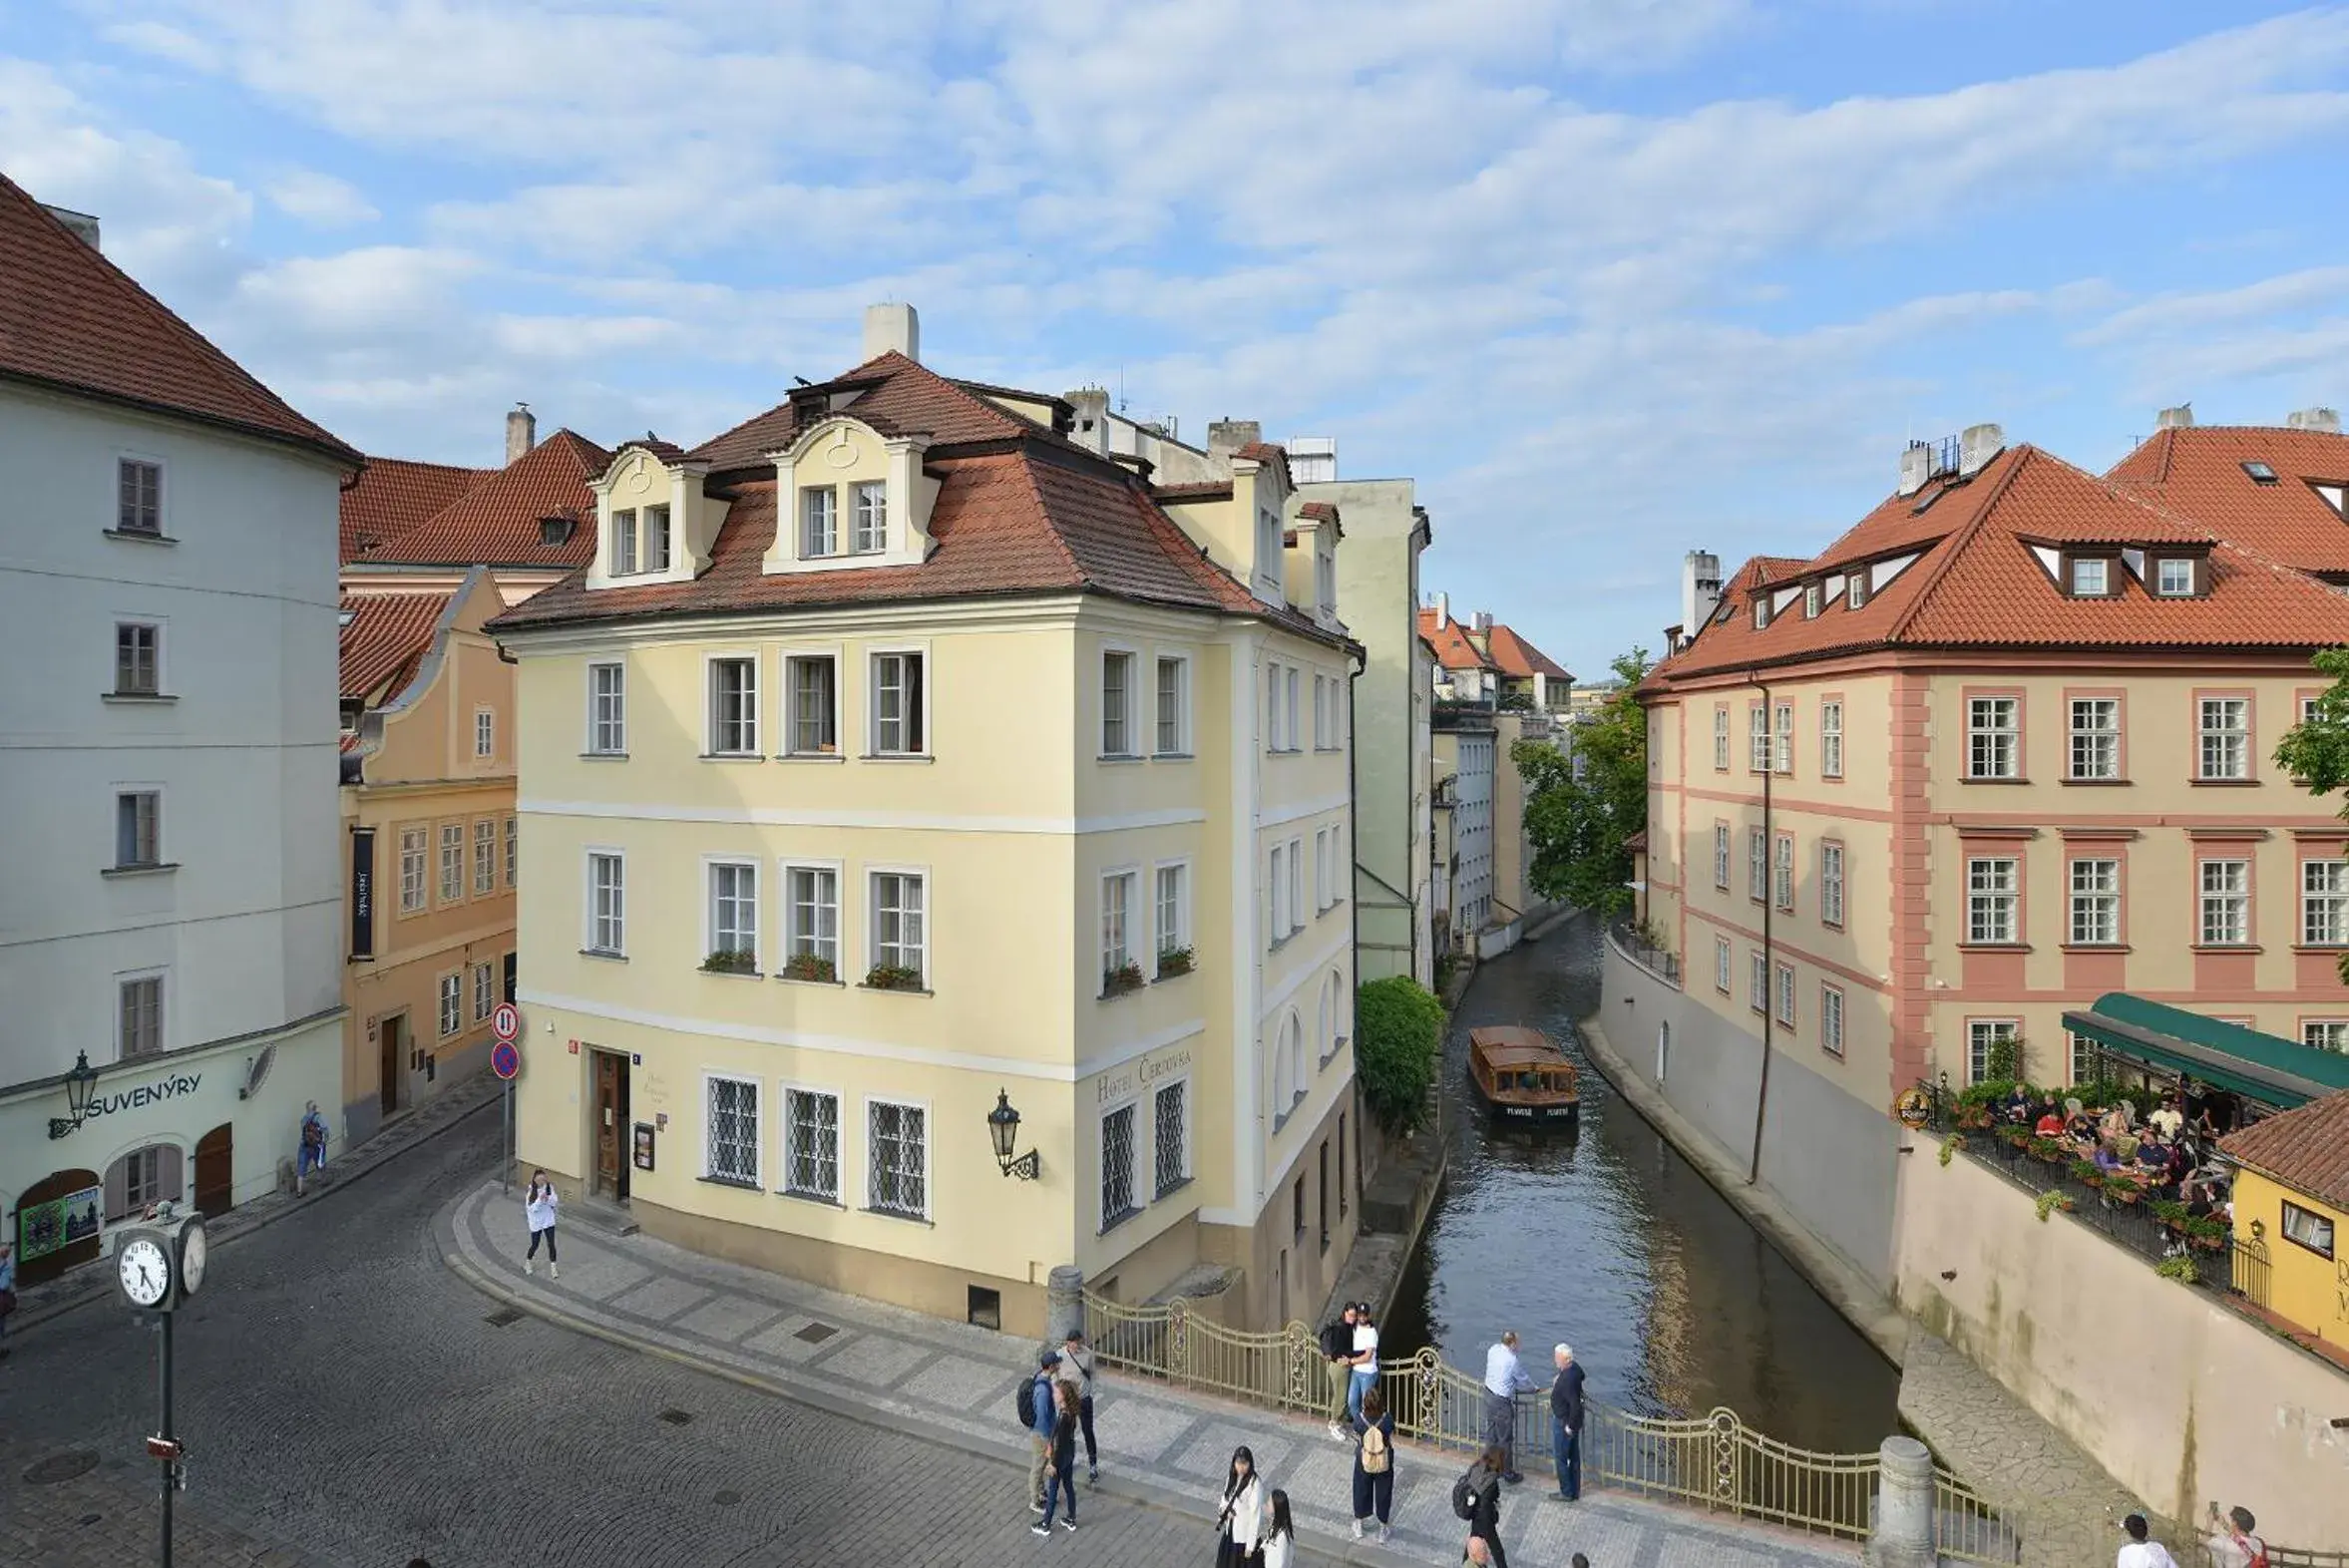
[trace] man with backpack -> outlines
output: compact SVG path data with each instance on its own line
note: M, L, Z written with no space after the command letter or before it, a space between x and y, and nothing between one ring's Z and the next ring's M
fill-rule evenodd
M1057 1352L1045 1348L1040 1356L1038 1372L1021 1383L1015 1398L1016 1415L1030 1437L1031 1454L1027 1488L1031 1511L1040 1515L1045 1511L1044 1492L1045 1471L1051 1455L1055 1413L1053 1382L1061 1357Z
M1348 1429L1351 1402L1349 1394L1352 1377L1353 1335L1357 1319L1355 1304L1345 1304L1341 1318L1325 1326L1320 1334L1320 1350L1329 1366L1333 1390L1329 1429L1332 1439L1340 1441L1353 1441L1353 1435Z
M2206 1544L2212 1568L2270 1568L2270 1559L2264 1541L2254 1533L2256 1520L2251 1511L2238 1505L2229 1509L2225 1520L2220 1518L2217 1502L2209 1503L2209 1516L2216 1529L2208 1536Z

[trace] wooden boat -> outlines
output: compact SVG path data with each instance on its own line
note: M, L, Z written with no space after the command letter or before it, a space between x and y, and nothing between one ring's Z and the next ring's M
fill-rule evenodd
M1469 1067L1471 1081L1496 1121L1542 1126L1573 1127L1578 1122L1579 1098L1577 1069L1557 1045L1537 1029L1521 1026L1495 1026L1472 1029L1470 1036Z

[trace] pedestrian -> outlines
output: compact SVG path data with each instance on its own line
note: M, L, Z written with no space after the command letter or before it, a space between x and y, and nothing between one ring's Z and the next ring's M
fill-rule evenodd
M17 1304L15 1289L16 1266L12 1244L0 1240L0 1360L6 1359L10 1352L4 1343L8 1318L13 1314Z
M1591 1568L1586 1555L1578 1551L1572 1554L1570 1561L1570 1568Z
M2123 1521L2123 1530L2128 1539L2126 1544L2119 1549L2115 1568L2177 1568L2174 1559L2162 1544L2149 1539L2150 1527L2144 1515L2132 1512Z
M1475 1561L1473 1547L1480 1541L1488 1553L1492 1568L1507 1568L1507 1558L1500 1539L1498 1518L1506 1457L1499 1445L1489 1444L1464 1480L1470 1491L1470 1511L1468 1556Z
M1584 1424L1584 1371L1575 1361L1571 1347L1561 1342L1553 1348L1557 1373L1549 1393L1553 1450L1559 1497L1569 1501L1579 1500L1579 1437Z
M296 1182L296 1197L303 1196L306 1176L314 1171L322 1171L325 1163L328 1129L315 1100L307 1101L305 1112L300 1124Z
M1367 1391L1376 1384L1379 1371L1378 1354L1379 1336L1369 1303L1358 1302L1354 1308L1356 1321L1348 1397L1349 1416L1358 1416Z
M1382 1544L1390 1540L1394 1422L1391 1414L1384 1408L1382 1392L1374 1386L1365 1394L1357 1422L1356 1452L1353 1473L1353 1538L1363 1539L1367 1520L1374 1515L1377 1521L1377 1540Z
M1097 1447L1094 1428L1094 1357L1086 1343L1081 1327L1070 1329L1062 1350L1057 1375L1071 1384L1075 1392L1079 1418L1086 1456L1088 1483L1098 1483Z
M1296 1547L1289 1497L1285 1490L1277 1488L1271 1491L1267 1505L1267 1524L1261 1549L1262 1568L1290 1568Z
M1516 1350L1518 1338L1513 1330L1503 1334L1498 1343L1489 1348L1484 1378L1486 1426L1485 1443L1501 1452L1501 1479L1512 1485L1523 1481L1514 1463L1514 1434L1517 1394L1535 1386L1520 1365Z
M2215 1528L2205 1541L2212 1568L2268 1568L2268 1555L2264 1542L2254 1532L2256 1521L2250 1510L2239 1505L2231 1508L2224 1520L2220 1518L2217 1502L2209 1503L2209 1517Z
M535 1272L534 1260L543 1239L547 1249L551 1278L560 1278L556 1241L559 1198L546 1172L542 1169L535 1172L526 1192L526 1219L530 1232L530 1241L525 1260L525 1275Z
M1048 1380L1053 1392L1049 1417L1050 1432L1045 1469L1045 1508L1041 1519L1031 1527L1031 1533L1048 1537L1060 1501L1065 1498L1066 1514L1060 1521L1063 1530L1073 1532L1077 1529L1075 1473L1076 1438L1079 1422L1077 1386L1056 1376Z
M1223 1489L1221 1507L1217 1520L1218 1537L1217 1568L1242 1568L1260 1562L1259 1548L1263 1521L1263 1491L1251 1450L1243 1444L1234 1451Z
M1030 1446L1027 1493L1031 1511L1040 1515L1045 1512L1045 1479L1054 1427L1056 1370L1061 1359L1056 1351L1046 1349L1041 1352L1038 1370L1027 1383L1019 1409L1028 1431Z
M1355 1305L1350 1302L1344 1305L1341 1318L1324 1327L1321 1338L1322 1353L1329 1366L1332 1387L1332 1405L1329 1423L1330 1434L1334 1440L1347 1441L1353 1437L1349 1429L1354 1412L1351 1394L1354 1330L1357 1322Z

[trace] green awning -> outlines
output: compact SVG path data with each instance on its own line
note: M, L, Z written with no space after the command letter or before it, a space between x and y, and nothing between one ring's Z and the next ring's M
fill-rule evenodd
M2092 1040L2110 1053L2204 1082L2279 1109L2290 1109L2337 1090L2349 1089L2349 1054L2325 1050L2122 992L2102 995L2090 1010L2064 1012L2063 1025L2074 1034Z

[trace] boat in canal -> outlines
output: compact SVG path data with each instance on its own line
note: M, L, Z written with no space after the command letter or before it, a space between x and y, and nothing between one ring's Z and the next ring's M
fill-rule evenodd
M1540 1030L1524 1025L1477 1027L1470 1032L1469 1073L1471 1083L1495 1120L1507 1124L1575 1128L1579 1113L1578 1071L1559 1046Z

